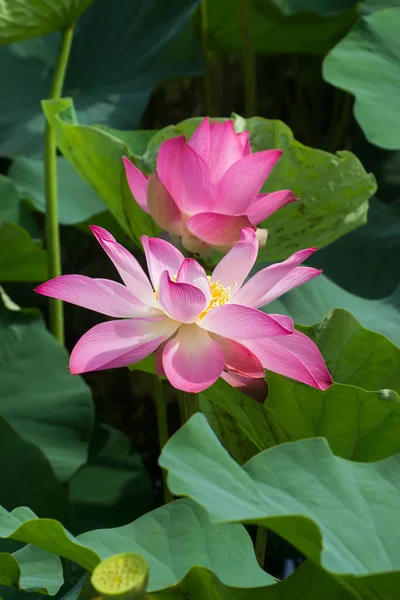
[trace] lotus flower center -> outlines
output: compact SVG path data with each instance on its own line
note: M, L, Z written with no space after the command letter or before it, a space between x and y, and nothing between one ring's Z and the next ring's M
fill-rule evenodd
M201 319L212 309L225 304L230 300L232 293L232 288L236 285L236 281L232 286L225 287L221 284L220 280L211 281L211 276L207 276L209 283L211 298L210 302L207 308L199 315L198 319ZM159 295L158 288L155 288L154 291L155 298L158 300ZM172 278L175 282L177 277L176 273Z
M212 309L223 305L228 302L231 297L232 293L232 286L227 287L223 287L219 280L215 281L211 281L211 277L209 275L208 277L211 295L211 300L207 308L200 314L199 319L201 319Z

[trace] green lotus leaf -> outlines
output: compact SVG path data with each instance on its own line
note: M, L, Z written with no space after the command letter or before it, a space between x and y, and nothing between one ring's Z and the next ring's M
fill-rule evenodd
M370 142L380 147L392 150L400 148L400 120L397 104L397 97L400 84L400 39L398 35L400 24L400 7L375 12L360 19L350 32L331 51L324 60L323 73L325 80L337 87L355 95L354 115Z
M0 6L0 44L8 44L12 42L42 35L54 31L63 29L73 24L76 20L86 9L93 0L63 0L63 2L49 2L46 0L3 0Z
M169 487L174 494L188 496L205 508L213 523L241 522L254 523L269 528L288 541L307 557L336 578L347 590L351 590L363 597L380 596L381 591L395 593L400 583L400 560L397 535L400 519L397 507L400 500L400 455L375 463L357 463L334 456L325 439L315 438L280 445L258 454L242 468L228 455L202 414L197 413L164 445L159 464L169 471L168 478Z
M68 355L46 328L44 322L37 312L20 310L16 307L11 311L0 302L0 329L2 342L0 348L0 393L1 399L0 416L7 420L17 433L40 448L50 462L58 478L62 481L68 480L72 475L86 460L88 446L92 431L93 417L93 407L90 391L81 378L72 376L68 369Z

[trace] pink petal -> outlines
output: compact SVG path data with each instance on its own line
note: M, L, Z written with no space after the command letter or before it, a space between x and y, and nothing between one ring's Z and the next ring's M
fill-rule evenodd
M134 198L138 204L146 213L150 213L147 201L147 177L134 165L124 156L122 158L125 168L126 175L129 187L131 191Z
M209 152L210 146L210 131L209 118L207 115L203 120L194 132L191 137L187 143L199 155L207 164Z
M81 275L63 275L48 281L38 286L35 291L45 296L55 298L113 317L129 317L150 316L150 309L138 300L124 285L110 280L102 279L94 279Z
M181 265L184 260L182 253L171 244L159 238L149 238L144 235L141 238L150 275L154 288L158 288L160 275L163 271L167 270L172 279L178 272Z
M257 225L266 219L278 210L287 204L294 202L296 199L295 195L289 190L282 190L266 194L259 194L246 210L247 215L253 224Z
M198 238L213 246L221 247L230 246L238 242L240 238L240 231L244 228L249 227L255 230L255 228L250 222L247 216L232 216L209 212L205 212L193 216L188 219L186 225L190 232Z
M217 184L227 170L243 156L243 149L242 144L235 131L232 120L229 120L222 123L214 123L211 129L211 136L210 147L207 164L210 170L212 183Z
M175 332L178 326L176 322L166 317L154 319L135 319L112 321L105 322L95 326L86 333L78 342L72 352L70 359L70 369L72 374L78 374L90 371L126 366L141 360L153 352L158 346Z
M238 373L247 377L254 378L265 377L265 371L263 366L258 357L247 348L241 344L235 341L216 334L210 334L210 337L219 343L224 353L225 365L225 369Z
M319 350L312 340L300 332L295 330L292 335L276 337L272 339L252 339L241 342L258 356L265 368L272 371L322 390L326 390L332 383L332 379Z
M118 271L123 281L130 291L143 303L151 306L156 307L157 305L151 285L146 275L138 262L129 251L119 244L109 232L98 226L93 225L89 227L97 240L109 257Z
M246 130L236 135L241 144L242 148L243 156L245 156L249 154L251 154L251 150L249 136L249 131Z
M156 172L149 177L147 189L148 205L150 214L157 225L172 235L182 235L183 229L183 224L182 213L173 199L159 178Z
M212 281L219 280L224 287L232 287L232 296L239 289L248 275L256 260L258 251L258 243L256 234L251 228L243 228L240 234L240 242L233 247L221 260L215 268L212 275Z
M261 311L245 306L241 306L234 304L227 304L211 309L198 323L199 326L209 331L223 336L233 340L243 340L263 338L267 336L279 336L291 334L293 330L293 324L289 330L272 317Z
M157 172L162 182L182 212L194 213L211 209L211 189L209 169L204 161L186 142L184 136L179 136L165 141L160 148L157 161Z
M206 332L195 325L182 325L174 338L167 342L163 354L163 365L165 373L170 382L175 388L192 393L198 393L211 386L220 376L224 367L224 354L219 344L210 338Z
M162 356L165 346L167 342L164 342L156 349L155 354L155 370L157 375L161 376L165 376L165 373L164 368L162 362Z
M206 297L207 303L207 307L211 300L210 284L204 268L195 260L191 258L186 258L183 262L178 272L176 281L180 283L188 283L200 289Z
M216 197L214 201L213 208L216 212L222 212L228 214L235 215L246 213L251 202L253 202L272 169L278 160L283 151L279 150L266 150L245 156L231 166L226 172L220 181L217 187Z
M176 320L185 323L193 323L205 309L208 305L207 299L204 293L199 289L193 285L186 283L178 283L171 280L167 270L160 275L159 281L158 296L159 303L167 315Z
M251 397L259 402L263 402L266 398L268 389L267 384L264 378L248 378L233 372L227 371L223 371L220 377L233 387L239 389L243 393Z
M298 267L299 264L305 260L315 252L317 248L309 248L295 253L285 261L271 265L260 271L253 276L235 295L235 303L256 308L263 306L290 290L307 281L319 275L322 271L309 267Z

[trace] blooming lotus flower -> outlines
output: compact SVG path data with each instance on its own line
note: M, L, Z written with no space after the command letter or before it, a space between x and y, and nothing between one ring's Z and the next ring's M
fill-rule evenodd
M159 149L156 172L148 178L127 159L123 157L128 183L135 200L144 211L148 213L159 226L173 236L180 236L183 246L191 252L206 254L210 247L225 251L239 241L241 229L247 227L257 230L256 226L281 207L295 200L293 193L287 190L259 194L260 189L282 153L282 150L268 150L251 153L248 130L236 135L232 120L210 124L207 116L188 141L182 136L166 140ZM260 246L265 244L267 231L260 228L258 232Z
M179 250L164 240L141 236L150 276L150 281L135 258L105 230L97 226L91 226L92 232L117 269L125 285L107 279L94 279L81 275L63 275L40 285L36 290L41 294L75 304L118 319L104 322L93 327L76 344L70 358L70 370L74 374L130 365L155 352L157 372L166 376L174 387L189 392L199 392L210 386L220 377L258 398L266 395L265 368L323 390L331 385L331 378L319 350L309 338L294 329L292 320L285 316L265 313L257 309L291 289L315 277L321 272L311 267L299 267L300 263L314 252L314 248L297 252L285 261L266 267L244 284L246 278L256 259L258 247L256 232L249 228L242 229L239 243L221 260L209 278L199 263L191 258L185 258Z

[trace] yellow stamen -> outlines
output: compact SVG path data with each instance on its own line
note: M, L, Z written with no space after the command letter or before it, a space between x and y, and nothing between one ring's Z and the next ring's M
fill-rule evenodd
M199 315L198 320L202 319L210 310L216 307L221 306L228 302L231 297L233 287L237 284L234 281L233 286L225 287L221 284L220 280L211 281L211 276L207 276L209 283L211 295L211 299L209 304L207 308ZM158 288L154 288L154 294L157 301L159 296ZM176 281L178 275L174 275L172 279Z
M201 319L212 309L216 307L224 305L231 298L232 286L228 287L223 287L220 280L212 281L210 276L208 276L209 283L211 295L211 300L207 308L200 314L199 319Z

